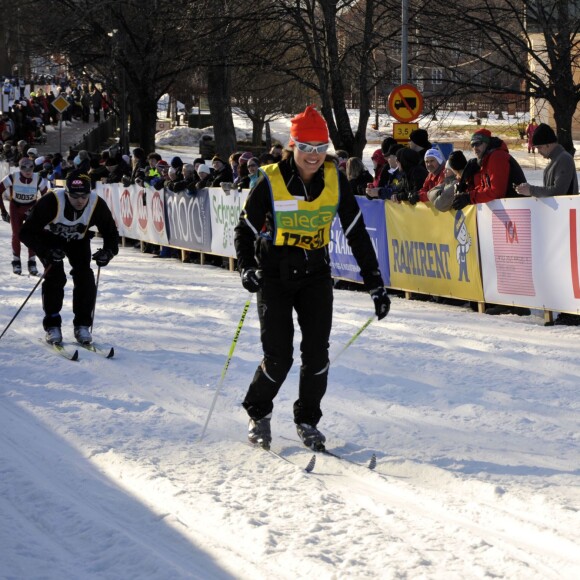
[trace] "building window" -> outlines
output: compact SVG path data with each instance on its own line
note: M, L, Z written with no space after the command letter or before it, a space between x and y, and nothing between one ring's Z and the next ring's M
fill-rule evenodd
M441 68L433 68L432 71L432 81L433 85L438 85L442 84L443 78L443 69Z

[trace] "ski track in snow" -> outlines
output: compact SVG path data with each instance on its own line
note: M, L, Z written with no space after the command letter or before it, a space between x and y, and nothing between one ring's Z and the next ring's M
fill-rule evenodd
M292 464L244 444L247 420L240 403L261 355L255 302L249 312L204 441L198 441L246 298L237 275L218 268L156 259L127 247L101 274L94 333L99 342L115 346L116 357L110 361L81 349L79 362L69 362L36 345L41 328L40 292L34 296L0 343L3 378L0 393L0 572L2 578L329 578L579 578L580 550L578 343L580 328L543 327L541 317L484 317L465 308L393 298L392 312L385 321L373 323L333 364L321 425L331 449L361 464L357 466L321 454L311 475L302 470L313 453L282 437L295 438L291 415L298 377L297 359L277 400L273 421L274 447ZM336 290L331 354L338 352L373 310L367 294ZM2 269L1 325L6 325L36 280L12 275ZM63 313L65 339L72 340L71 286L68 282ZM8 227L0 228L0 260L10 262ZM379 460L375 473L364 467L373 451ZM297 331L294 358L298 359L300 335Z

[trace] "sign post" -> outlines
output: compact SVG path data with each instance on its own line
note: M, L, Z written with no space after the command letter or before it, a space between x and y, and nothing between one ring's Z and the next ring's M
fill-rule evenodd
M71 105L68 101L63 95L59 95L58 97L53 100L52 105L58 112L60 116L59 123L59 152L62 156L62 113Z

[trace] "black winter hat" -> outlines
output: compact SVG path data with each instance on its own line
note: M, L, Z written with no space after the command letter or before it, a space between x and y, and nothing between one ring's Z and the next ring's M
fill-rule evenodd
M407 147L403 147L403 148L397 151L396 154L397 159L400 163L403 171L409 171L413 167L419 165L421 160L419 154L415 151Z
M383 152L384 156L388 156L388 152L393 145L397 144L397 142L394 138L390 137L386 137L382 142L381 145L381 149Z
M427 131L423 129L416 129L411 132L409 138L412 142L424 149L431 149L432 145L429 140Z
M385 156L386 157L393 155L397 156L396 155L399 150L404 148L404 146L400 144L395 142L395 144L392 144L389 148Z
M463 152L459 150L451 152L449 156L447 164L450 168L456 171L463 171L467 164L467 160Z
M532 140L533 146L544 145L553 143L557 143L557 137L555 133L551 127L545 123L541 123L536 129L533 134Z
M177 156L176 156L172 158L170 162L170 166L176 169L180 169L183 165L183 162L181 158Z

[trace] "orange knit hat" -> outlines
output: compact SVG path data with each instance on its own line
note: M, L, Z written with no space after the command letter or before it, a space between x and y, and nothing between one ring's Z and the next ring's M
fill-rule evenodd
M301 113L291 119L290 140L291 145L295 139L300 142L320 142L325 143L329 141L329 137L328 128L325 120L316 110L312 104Z

